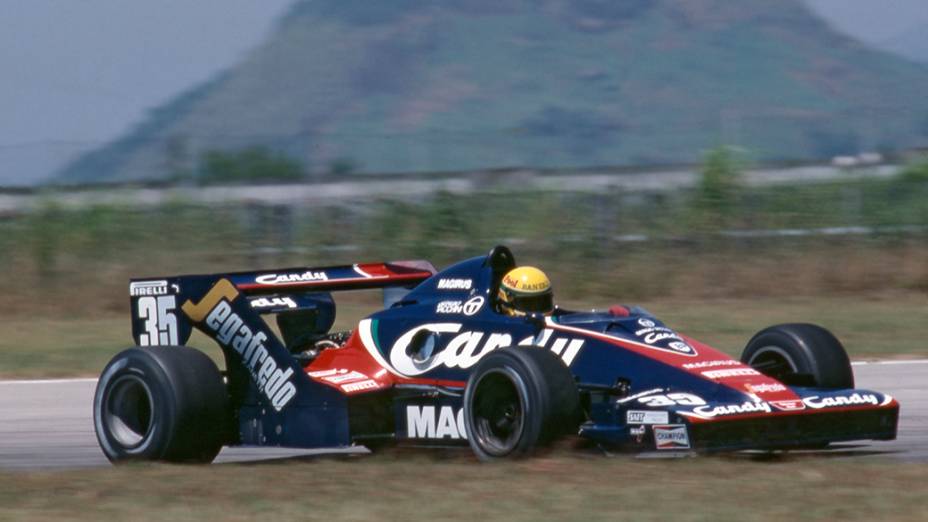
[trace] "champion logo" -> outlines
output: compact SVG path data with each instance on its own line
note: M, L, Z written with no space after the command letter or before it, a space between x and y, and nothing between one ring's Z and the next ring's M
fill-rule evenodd
M690 449L690 443L687 430L685 425L656 425L652 427L654 435L656 450Z

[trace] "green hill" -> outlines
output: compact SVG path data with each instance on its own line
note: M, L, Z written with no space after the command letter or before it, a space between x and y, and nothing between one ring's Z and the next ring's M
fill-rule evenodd
M266 42L230 70L157 109L129 135L78 160L58 174L62 182L115 181L167 178L196 171L206 151L236 151L257 145L298 160L311 172L394 172L459 170L518 166L555 167L692 162L707 148L724 142L748 147L758 159L822 158L863 149L906 147L924 143L928 134L928 68L868 48L831 30L798 0L622 0L461 0L445 3L422 0L314 0L295 4Z

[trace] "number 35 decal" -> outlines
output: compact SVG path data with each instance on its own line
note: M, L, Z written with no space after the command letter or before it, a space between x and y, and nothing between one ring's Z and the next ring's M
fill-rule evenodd
M695 406L705 405L706 403L703 399L695 395L684 393L669 393L665 395L652 395L639 398L638 402L651 407L663 407L676 405Z
M174 311L176 307L176 297L172 295L164 295L162 296L147 296L138 298L138 317L145 322L142 331L139 336L138 344L141 346L178 345L178 330L177 319Z

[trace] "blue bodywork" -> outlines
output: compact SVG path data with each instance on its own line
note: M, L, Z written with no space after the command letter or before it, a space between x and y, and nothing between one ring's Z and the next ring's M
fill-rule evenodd
M500 276L516 264L508 249L498 247L489 254L460 262L422 280L412 288L390 284L390 306L362 320L345 346L304 366L264 322L260 315L304 313L314 321L310 335L327 333L336 312L329 291L356 288L349 266L165 278L169 291L161 296L133 295L133 334L138 344L185 344L194 326L218 341L226 356L241 444L304 447L344 446L380 437L439 444L465 443L466 434L459 421L464 387L475 363L490 351L513 345L554 351L572 371L581 395L584 419L577 432L600 443L644 449L692 449L719 450L797 446L845 440L894 438L899 404L886 395L866 390L827 390L781 385L704 345L680 335L641 308L619 307L619 312L573 312L560 309L550 316L511 317L497 312L495 302ZM253 334L262 333L267 354L286 374L296 393L283 405L273 403L248 357L222 341L220 321L187 312L208 301L211 315L217 314L213 301L228 302L232 311ZM364 393L347 393L308 375L332 368L357 370L349 364L368 361L376 370L377 386ZM151 297L164 300L176 323L173 333L162 330L162 321L152 326ZM263 286L258 281L278 281L289 273L295 280L285 289ZM318 282L325 292L299 286L303 280ZM768 393L789 394L790 400L766 400ZM709 378L712 373L735 378ZM367 365L359 371L372 373Z

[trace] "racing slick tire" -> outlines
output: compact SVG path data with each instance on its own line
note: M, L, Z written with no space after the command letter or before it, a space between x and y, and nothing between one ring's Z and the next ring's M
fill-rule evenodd
M464 399L464 418L467 437L471 448L478 458L485 461L528 456L537 449L548 445L560 436L576 430L579 407L579 395L573 374L553 352L537 347L508 347L494 351L482 358L472 373L466 385Z
M158 346L142 348L130 348L116 355L105 368L98 382L94 400L94 425L97 438L104 453L111 462L149 461L208 463L213 460L227 440L229 420L227 391L221 374L213 361L203 352L184 346Z
M811 324L796 323L771 326L757 333L748 343L741 357L741 361L764 374L776 379L788 385L806 386L830 389L845 389L854 387L854 378L849 358L843 346L831 332L819 326Z

